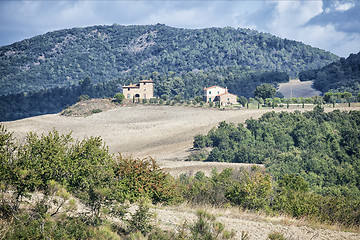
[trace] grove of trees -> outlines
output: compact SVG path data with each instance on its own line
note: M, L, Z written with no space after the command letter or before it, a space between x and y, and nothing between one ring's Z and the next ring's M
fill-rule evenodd
M337 110L326 113L318 106L312 111L302 113L298 111L292 113L284 112L278 113L272 112L265 114L257 120L253 119L246 120L245 124L236 125L231 123L221 122L218 127L213 129L206 135L201 135L194 138L194 148L212 147L205 161L249 163L265 164L267 170L275 179L279 179L286 174L298 174L308 182L311 190L317 193L325 195L342 196L356 199L360 198L360 171L359 167L360 155L360 111L341 112Z

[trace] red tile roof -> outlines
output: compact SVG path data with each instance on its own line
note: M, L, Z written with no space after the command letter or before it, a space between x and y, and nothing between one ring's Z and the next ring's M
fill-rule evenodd
M228 94L232 95L237 96L237 95L227 92L225 93L223 93L216 96L222 96Z
M207 88L202 89L205 90L206 90L217 87L224 89L226 89L222 87L217 85L212 86Z

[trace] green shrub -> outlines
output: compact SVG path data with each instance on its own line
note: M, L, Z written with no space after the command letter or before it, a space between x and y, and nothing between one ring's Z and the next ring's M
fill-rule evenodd
M144 235L147 235L153 228L151 221L152 215L149 210L149 206L146 203L144 199L142 199L139 204L138 209L134 212L136 213L131 214L131 219L127 220L128 228L128 232L140 232Z
M191 235L190 239L210 239L208 240L215 239L213 240L220 239L232 239L235 235L234 231L230 232L229 232L225 230L225 226L221 223L220 222L216 222L216 217L213 215L203 210L198 210L196 214L197 215L197 219L194 223L189 225L189 227Z
M269 239L272 240L286 240L286 239L283 235L282 233L276 232L272 232L274 233L270 233L268 236Z
M79 97L77 101L78 102L89 100L91 98L87 95L83 95L79 96Z
M117 93L114 97L114 101L118 103L122 103L123 99L124 101L125 95L121 93Z
M100 109L93 109L91 112L95 114L98 113L102 112L102 110Z
M114 169L117 183L120 189L118 190L122 195L118 197L120 201L127 199L131 202L135 202L142 197L149 197L154 203L161 202L169 202L178 201L180 196L175 185L172 181L172 178L157 165L154 159L150 158L142 159L124 158L120 155L117 160Z

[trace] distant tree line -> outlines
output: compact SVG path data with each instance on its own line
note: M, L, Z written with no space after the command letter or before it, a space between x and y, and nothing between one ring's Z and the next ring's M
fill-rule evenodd
M47 90L43 90L35 92L11 94L4 96L0 96L0 121L6 121L19 119L38 115L58 113L66 107L74 104L80 100L85 100L84 97L91 98L103 98L112 97L119 92L119 81L113 81L105 83L92 84L91 79L87 76L85 79L80 81L79 84L66 87L58 87Z

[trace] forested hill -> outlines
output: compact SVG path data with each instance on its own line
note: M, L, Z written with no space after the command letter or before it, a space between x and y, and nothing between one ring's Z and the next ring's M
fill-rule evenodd
M245 69L258 69L269 71L285 72L291 76L296 76L300 71L319 68L339 59L336 55L298 42L279 38L269 34L247 29L221 28L195 29L182 29L169 27L161 24L141 26L122 26L114 24L110 26L95 26L83 28L66 29L52 32L6 46L0 47L0 95L41 90L78 84L79 80L89 76L93 83L105 82L128 76L148 75L154 72L162 74L171 71L178 74L192 71L213 69L224 66L239 66Z
M358 94L360 91L360 52L356 54L351 54L347 59L343 58L320 69L308 70L300 73L300 80L305 81L314 80L314 87L324 93L329 91L336 92L349 92L353 94Z

